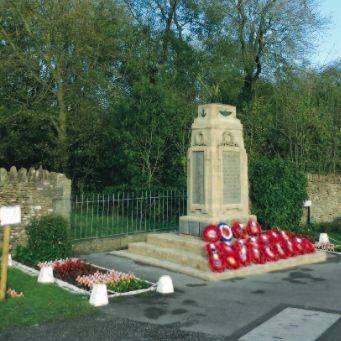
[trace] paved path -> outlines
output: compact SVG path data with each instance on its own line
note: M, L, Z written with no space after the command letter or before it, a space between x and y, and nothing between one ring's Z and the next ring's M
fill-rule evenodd
M163 275L169 274L173 281L176 293L169 295L158 295L148 298L133 297L121 299L99 308L100 314L77 318L69 321L48 323L19 329L0 332L0 341L25 340L80 340L84 341L91 340L99 341L114 340L206 340L210 341L229 340L261 341L274 340L299 341L341 341L341 292L340 288L341 256L328 253L327 263L307 265L285 270L217 282L208 282L162 269L143 265L131 260L112 256L103 252L79 256L94 264L124 272L132 271L136 276L155 282Z

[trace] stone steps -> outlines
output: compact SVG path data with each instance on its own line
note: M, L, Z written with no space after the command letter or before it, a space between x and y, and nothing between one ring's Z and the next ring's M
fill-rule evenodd
M160 247L176 249L177 250L187 252L198 255L206 256L205 246L206 242L201 239L202 238L183 235L172 233L164 233L160 234L152 234L147 237L147 243L149 244L156 245Z
M164 260L168 261L170 260L174 263L188 267L196 269L205 270L210 270L208 263L207 258L202 255L188 252L168 247L164 247L153 244L142 242L129 244L129 252L140 255L145 256L149 258L154 258L160 260Z
M310 254L289 258L285 260L280 260L276 262L268 262L262 265L253 265L234 270L227 269L224 273L215 273L210 270L207 259L205 248L206 243L198 237L184 235L180 235L175 233L161 233L149 235L146 242L131 243L127 250L109 252L109 254L130 259L135 261L181 273L205 280L210 281L216 281L277 270L294 267L301 265L324 262L327 257L325 252L320 251Z

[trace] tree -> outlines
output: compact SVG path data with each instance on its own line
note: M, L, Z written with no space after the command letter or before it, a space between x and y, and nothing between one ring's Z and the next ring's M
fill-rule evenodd
M58 155L54 155L58 160L55 170L65 172L68 168L68 149L70 144L68 140L67 123L69 115L76 115L78 109L90 111L95 115L101 109L97 94L107 88L115 71L112 67L114 60L120 60L119 50L126 17L123 9L109 1L101 0L96 4L92 1L87 0L73 1L61 0L57 1L49 0L42 2L38 0L23 1L19 0L0 0L0 39L3 43L0 47L0 60L4 66L1 72L2 114L11 109L13 101L21 108L16 113L20 116L22 110L35 116L39 111L41 116L47 118L50 123L50 128L58 137Z
M217 44L233 43L239 47L239 54L233 63L243 73L244 82L241 94L243 99L250 100L256 83L261 74L271 75L274 70L283 65L294 65L305 59L314 46L314 42L328 22L325 18L320 17L317 8L317 0L296 0L292 1L284 0L218 0L213 2L205 0L202 6L215 29L222 37Z

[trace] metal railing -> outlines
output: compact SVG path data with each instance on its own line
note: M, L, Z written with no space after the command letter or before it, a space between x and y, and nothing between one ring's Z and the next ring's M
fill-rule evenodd
M71 221L71 226L75 240L105 237L147 232L152 232L164 230L175 230L179 228L179 217L186 214L187 210L187 191L184 190L180 191L155 192L151 191L139 193L127 193L107 195L94 195L90 198L84 196L76 197L72 200Z

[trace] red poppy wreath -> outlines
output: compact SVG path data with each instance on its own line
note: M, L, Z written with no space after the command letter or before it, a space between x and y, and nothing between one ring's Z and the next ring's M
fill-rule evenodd
M263 246L262 251L263 251L263 255L267 261L272 261L270 262L277 261L278 257L276 253L270 245L265 245L267 246Z
M282 243L283 243L288 240L292 241L290 240L292 239L290 235L287 231L283 230L280 230L279 232L280 234Z
M271 230L266 230L265 233L273 243L277 243L282 242L282 240L281 235L279 231Z
M210 267L212 271L217 272L221 272L225 271L226 267L224 263L222 261L220 256L218 252L215 244L211 243L205 246L206 251L208 255L208 262Z
M255 221L250 219L247 223L246 226L247 231L250 236L257 236L261 234L262 232L261 228L258 222Z
M206 226L202 234L202 238L207 242L210 243L214 243L218 242L221 238L221 234L220 230L218 226L214 224L209 224L211 225Z
M314 253L315 251L315 249L312 243L308 240L303 238L302 241L302 246L304 250L308 253Z
M285 239L282 244L283 248L288 256L291 257L293 257L297 255L296 251L291 240L289 239Z
M244 224L242 224L238 221L234 221L232 225L232 229L234 236L238 239L244 239L246 237L247 231Z
M257 242L257 238L255 237L250 237L246 239L245 243L247 247L248 247L250 251L251 257L252 262L256 264L264 264L266 260L264 256L258 243Z
M251 264L251 255L249 247L245 244L245 240L239 239L232 243L232 247L235 253L237 259L241 266L247 266Z
M278 257L278 258L283 259L289 258L288 257L288 256L285 250L282 246L281 243L275 243L274 246L275 246L274 248L276 253Z
M258 246L252 245L250 249L251 257L252 262L256 264L264 264L266 261L266 259L264 255L260 250Z
M234 251L231 246L231 243L221 241L217 246L218 251L220 255L221 260L224 262L225 266L232 270L239 269L240 265L238 261Z
M294 237L292 241L294 250L295 250L297 255L302 255L306 253L307 253L305 249L303 248L302 243L302 239L297 237Z
M233 233L231 228L228 224L221 222L223 223L219 223L218 226L220 230L221 234L221 240L223 241L230 242L233 238Z
M276 261L278 257L275 250L273 248L267 235L265 234L261 234L257 239L258 244L260 245L260 249L264 257L267 261Z

